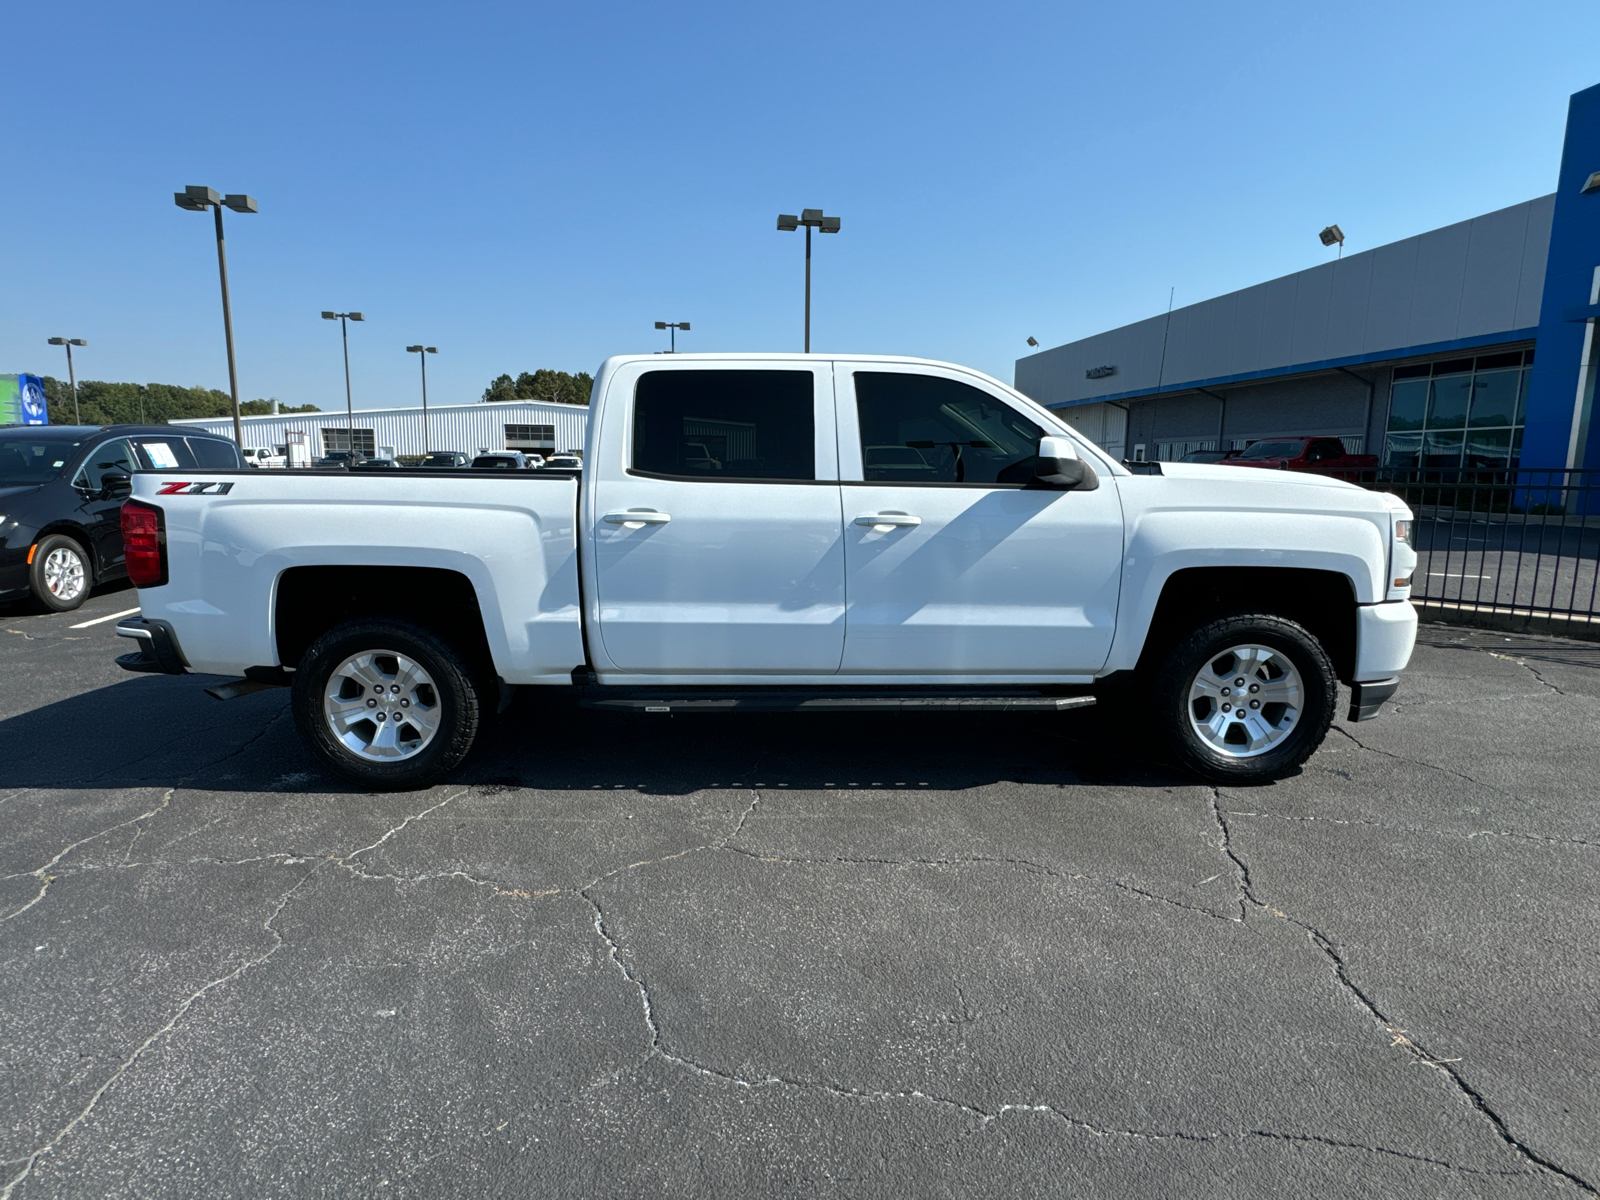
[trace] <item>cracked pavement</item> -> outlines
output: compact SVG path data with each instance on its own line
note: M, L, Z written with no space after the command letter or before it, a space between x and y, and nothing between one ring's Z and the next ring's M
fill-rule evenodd
M1430 625L1396 702L1374 723L1339 725L1300 776L1263 789L1204 788L1152 764L1133 730L1100 715L647 717L579 713L561 700L518 699L455 780L423 793L365 796L322 774L299 747L280 691L215 703L196 680L125 676L109 626L70 626L130 606L124 590L62 617L0 608L0 989L0 1196L800 1195L1583 1196L1600 1188L1599 834L1600 646Z

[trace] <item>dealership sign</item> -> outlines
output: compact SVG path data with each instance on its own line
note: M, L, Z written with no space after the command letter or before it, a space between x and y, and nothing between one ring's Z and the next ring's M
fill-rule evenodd
M0 375L0 425L45 425L49 423L47 406L43 383L41 377L25 374Z

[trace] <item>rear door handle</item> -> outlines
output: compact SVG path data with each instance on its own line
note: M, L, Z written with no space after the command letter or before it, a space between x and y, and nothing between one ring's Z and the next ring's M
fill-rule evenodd
M914 527L920 525L921 521L920 517L900 512L888 512L890 513L864 514L855 518L854 523L860 526L868 526L878 530L899 527Z
M606 523L633 529L641 528L647 525L668 523L671 519L670 514L649 509L635 509L631 510L608 512L603 519Z

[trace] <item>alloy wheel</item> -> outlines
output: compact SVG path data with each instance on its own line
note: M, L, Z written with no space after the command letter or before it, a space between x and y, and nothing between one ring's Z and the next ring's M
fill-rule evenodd
M1240 644L1211 655L1194 676L1188 692L1188 714L1192 730L1208 750L1226 759L1253 758L1276 747L1295 730L1305 704L1305 691L1301 675L1289 657L1281 651L1259 644Z
M324 690L324 717L335 738L357 757L374 762L392 762L407 759L424 750L438 731L442 713L439 691L429 673L413 659L399 653L382 649L363 651L345 659L332 673Z

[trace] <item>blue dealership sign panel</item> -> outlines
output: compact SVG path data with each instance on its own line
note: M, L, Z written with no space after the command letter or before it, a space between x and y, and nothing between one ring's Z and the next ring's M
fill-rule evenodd
M0 425L45 425L49 423L47 402L41 377L25 374L12 375L0 375Z

